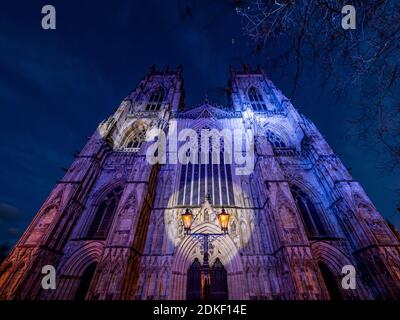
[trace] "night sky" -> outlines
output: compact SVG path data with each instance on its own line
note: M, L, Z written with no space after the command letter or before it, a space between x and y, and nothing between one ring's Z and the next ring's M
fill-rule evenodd
M244 63L263 65L264 57L253 54L253 46L242 33L240 19L233 8L218 1L189 1L190 11L185 1L26 1L15 0L2 3L0 11L0 104L1 108L0 181L0 243L7 241L14 244L36 213L54 186L72 162L74 152L79 151L100 122L111 114L129 92L133 90L152 64L161 68L169 64L171 69L183 63L187 106L200 103L206 94L211 102L226 104L226 96L223 89L227 85L229 64L238 68ZM395 215L396 201L395 189L399 188L399 175L385 175L377 164L379 160L371 150L363 149L346 135L351 129L349 120L355 115L355 106L338 103L328 90L320 88L317 81L310 80L307 85L300 88L294 104L303 113L312 119L335 151L339 154L355 179L359 180L374 203L385 218L400 226L399 214ZM46 4L55 5L57 12L57 29L50 31L41 29L41 7ZM287 95L290 91L290 81L271 73L270 78Z

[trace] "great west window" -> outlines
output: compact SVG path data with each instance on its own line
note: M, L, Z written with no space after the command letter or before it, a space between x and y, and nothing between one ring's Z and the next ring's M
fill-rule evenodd
M220 160L214 163L210 151L208 155L209 158L208 163L203 163L206 161L198 161L199 163L195 164L191 163L181 166L180 184L179 186L178 205L195 206L202 205L204 202L207 194L211 204L219 206L234 205L234 200L232 178L231 164L225 163L223 153L220 153Z

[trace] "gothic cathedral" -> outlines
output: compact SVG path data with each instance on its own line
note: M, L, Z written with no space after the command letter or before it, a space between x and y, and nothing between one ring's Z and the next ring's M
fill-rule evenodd
M61 180L56 185L31 223L0 268L0 299L126 300L133 299L262 299L270 300L335 299L398 299L400 295L400 243L394 231L386 223L358 182L354 180L313 123L296 109L260 69L230 70L228 106L219 106L205 101L199 105L190 107L184 106L184 85L182 68L158 70L153 66L132 93L126 97L114 114L100 124ZM171 130L233 129L252 130L254 137L254 169L250 175L238 175L236 162L202 163L149 163L146 158L147 147L151 144L145 134L153 127L167 133ZM42 268L47 265L54 266L56 273L56 289L45 290L42 285ZM229 213L228 232L220 236L203 241L199 234L221 234L217 213L223 209ZM181 217L187 208L193 215L191 235L186 233ZM343 287L344 270L354 270L353 288ZM179 151L167 149L168 156ZM208 269L207 278L203 277L206 264Z

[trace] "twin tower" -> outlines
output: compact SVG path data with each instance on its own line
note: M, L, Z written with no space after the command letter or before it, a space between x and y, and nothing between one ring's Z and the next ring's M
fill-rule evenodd
M228 105L219 106L205 102L193 107L185 107L182 69L158 71L153 67L134 90L123 101L114 114L100 124L61 180L56 185L33 220L0 268L0 299L106 299L202 299L205 285L201 270L206 249L211 276L207 298L254 299L397 299L400 295L400 244L395 232L387 225L357 181L353 178L312 122L296 110L291 103L260 70L230 70ZM250 174L238 175L235 162L203 163L149 163L146 158L146 132L155 127L168 134L169 130L238 129L251 130L254 138L254 168ZM217 215L223 208L230 214L228 234L208 241L207 248L197 237L186 235L181 217L187 207L193 214L192 232L212 234L220 232ZM42 285L42 268L47 265L54 266L56 274L56 289L45 289ZM348 274L342 270L354 270Z

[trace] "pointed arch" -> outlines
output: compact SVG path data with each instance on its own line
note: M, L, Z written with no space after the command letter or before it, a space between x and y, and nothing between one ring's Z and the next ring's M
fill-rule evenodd
M329 267L323 262L319 260L318 265L321 274L324 281L325 286L329 295L330 300L342 300L342 295L340 291L339 287L337 283L337 280L334 275L331 271Z
M87 238L106 238L114 217L116 211L119 204L123 189L121 186L117 186L106 194L99 203L96 207L95 213L86 234Z
M171 283L173 284L169 291L169 299L184 299L186 294L187 282L187 273L196 256L200 261L201 257L196 249L200 245L198 240L193 237L185 237L181 242L175 251L172 268L172 276ZM244 296L244 289L241 283L244 283L242 262L237 249L232 239L228 235L215 239L216 245L222 251L217 256L225 267L227 272L229 299L239 299ZM210 223L204 223L193 228L193 232L217 233L221 231L218 226ZM212 259L210 262L213 263Z
M274 141L274 137L272 137L273 135L277 137L280 141L284 143L287 148L296 148L298 143L297 142L296 134L293 128L288 127L281 123L281 122L271 119L264 124L263 127L264 136L266 137L269 142Z
M140 149L140 148L142 144L145 140L146 133L143 129L142 131L138 132L129 139L125 147L127 149Z
M115 139L114 145L119 149L128 149L128 151L133 151L140 148L141 144L145 141L146 134L149 127L148 123L142 120L137 120L130 123L123 127L118 135ZM137 144L134 146L134 142Z
M137 130L130 135L125 141L123 146L125 150L134 151L139 151L142 145L145 140L146 136L146 130L142 128L143 129Z
M296 184L290 184L290 190L295 201L297 207L301 215L308 237L319 236L324 236L328 235L328 229L324 222L322 210L316 206L315 202L313 201L312 197Z
M49 292L49 298L57 300L71 300L75 299L78 288L85 271L92 264L96 264L96 269L104 250L104 244L100 241L90 241L83 244L67 254L60 263L60 269L56 271L59 278L56 290Z
M265 102L260 92L255 86L251 86L248 90L247 93L249 101L251 106L254 111L267 111L267 107Z
M84 270L77 289L75 293L74 300L76 301L80 301L85 300L91 283L97 266L97 262L92 262L91 264L87 266L85 270Z
M200 300L201 298L201 265L198 258L195 258L193 262L188 271L187 282L187 288L186 299L189 300Z
M219 258L217 257L214 262L211 269L210 293L210 299L215 300L227 300L228 298L227 272L224 266Z
M324 262L332 271L335 274L340 275L343 266L353 264L349 257L340 249L333 246L326 242L313 242L311 245L312 253L315 260Z
M222 130L223 128L221 124L219 122L211 120L208 118L200 118L198 119L192 123L192 129L198 132L202 129L208 129L212 130L213 129Z
M94 207L95 207L99 206L104 198L105 197L111 192L115 189L119 187L124 188L124 180L120 179L114 179L110 181L109 181L105 184L97 188L97 189L93 194L92 199L93 199L90 205Z
M364 288L361 281L357 281L358 290L342 290L340 285L342 277L342 268L346 265L356 265L343 251L338 248L333 246L326 242L319 241L311 243L311 249L314 260L318 262L318 268L322 278L321 278L329 295L330 299L335 300L339 300L355 298L362 298Z
M272 131L271 130L267 130L266 133L267 140L272 144L273 148L287 148L287 146L283 139L278 135Z
M147 105L146 106L146 110L149 111L157 111L161 109L161 106L164 101L165 97L165 90L160 86L157 87L157 88L150 93Z
M211 144L208 145L209 150L205 152L201 150L201 142L200 147L197 151L198 163L189 163L185 165L181 165L180 172L180 177L178 187L179 191L177 200L179 205L201 205L204 203L206 196L209 196L210 203L214 205L234 205L235 201L234 197L232 169L230 158L225 161L225 153L219 151L217 156L211 148ZM207 120L203 120L196 121L192 128L197 131L199 140L203 129L210 130L216 130L221 128ZM224 145L223 132L220 138L220 147Z
M61 271L61 275L73 277L80 276L82 275L84 271L91 263L96 262L98 263L103 252L104 246L100 241L96 241L85 244L78 248L70 255L68 259L65 263Z

